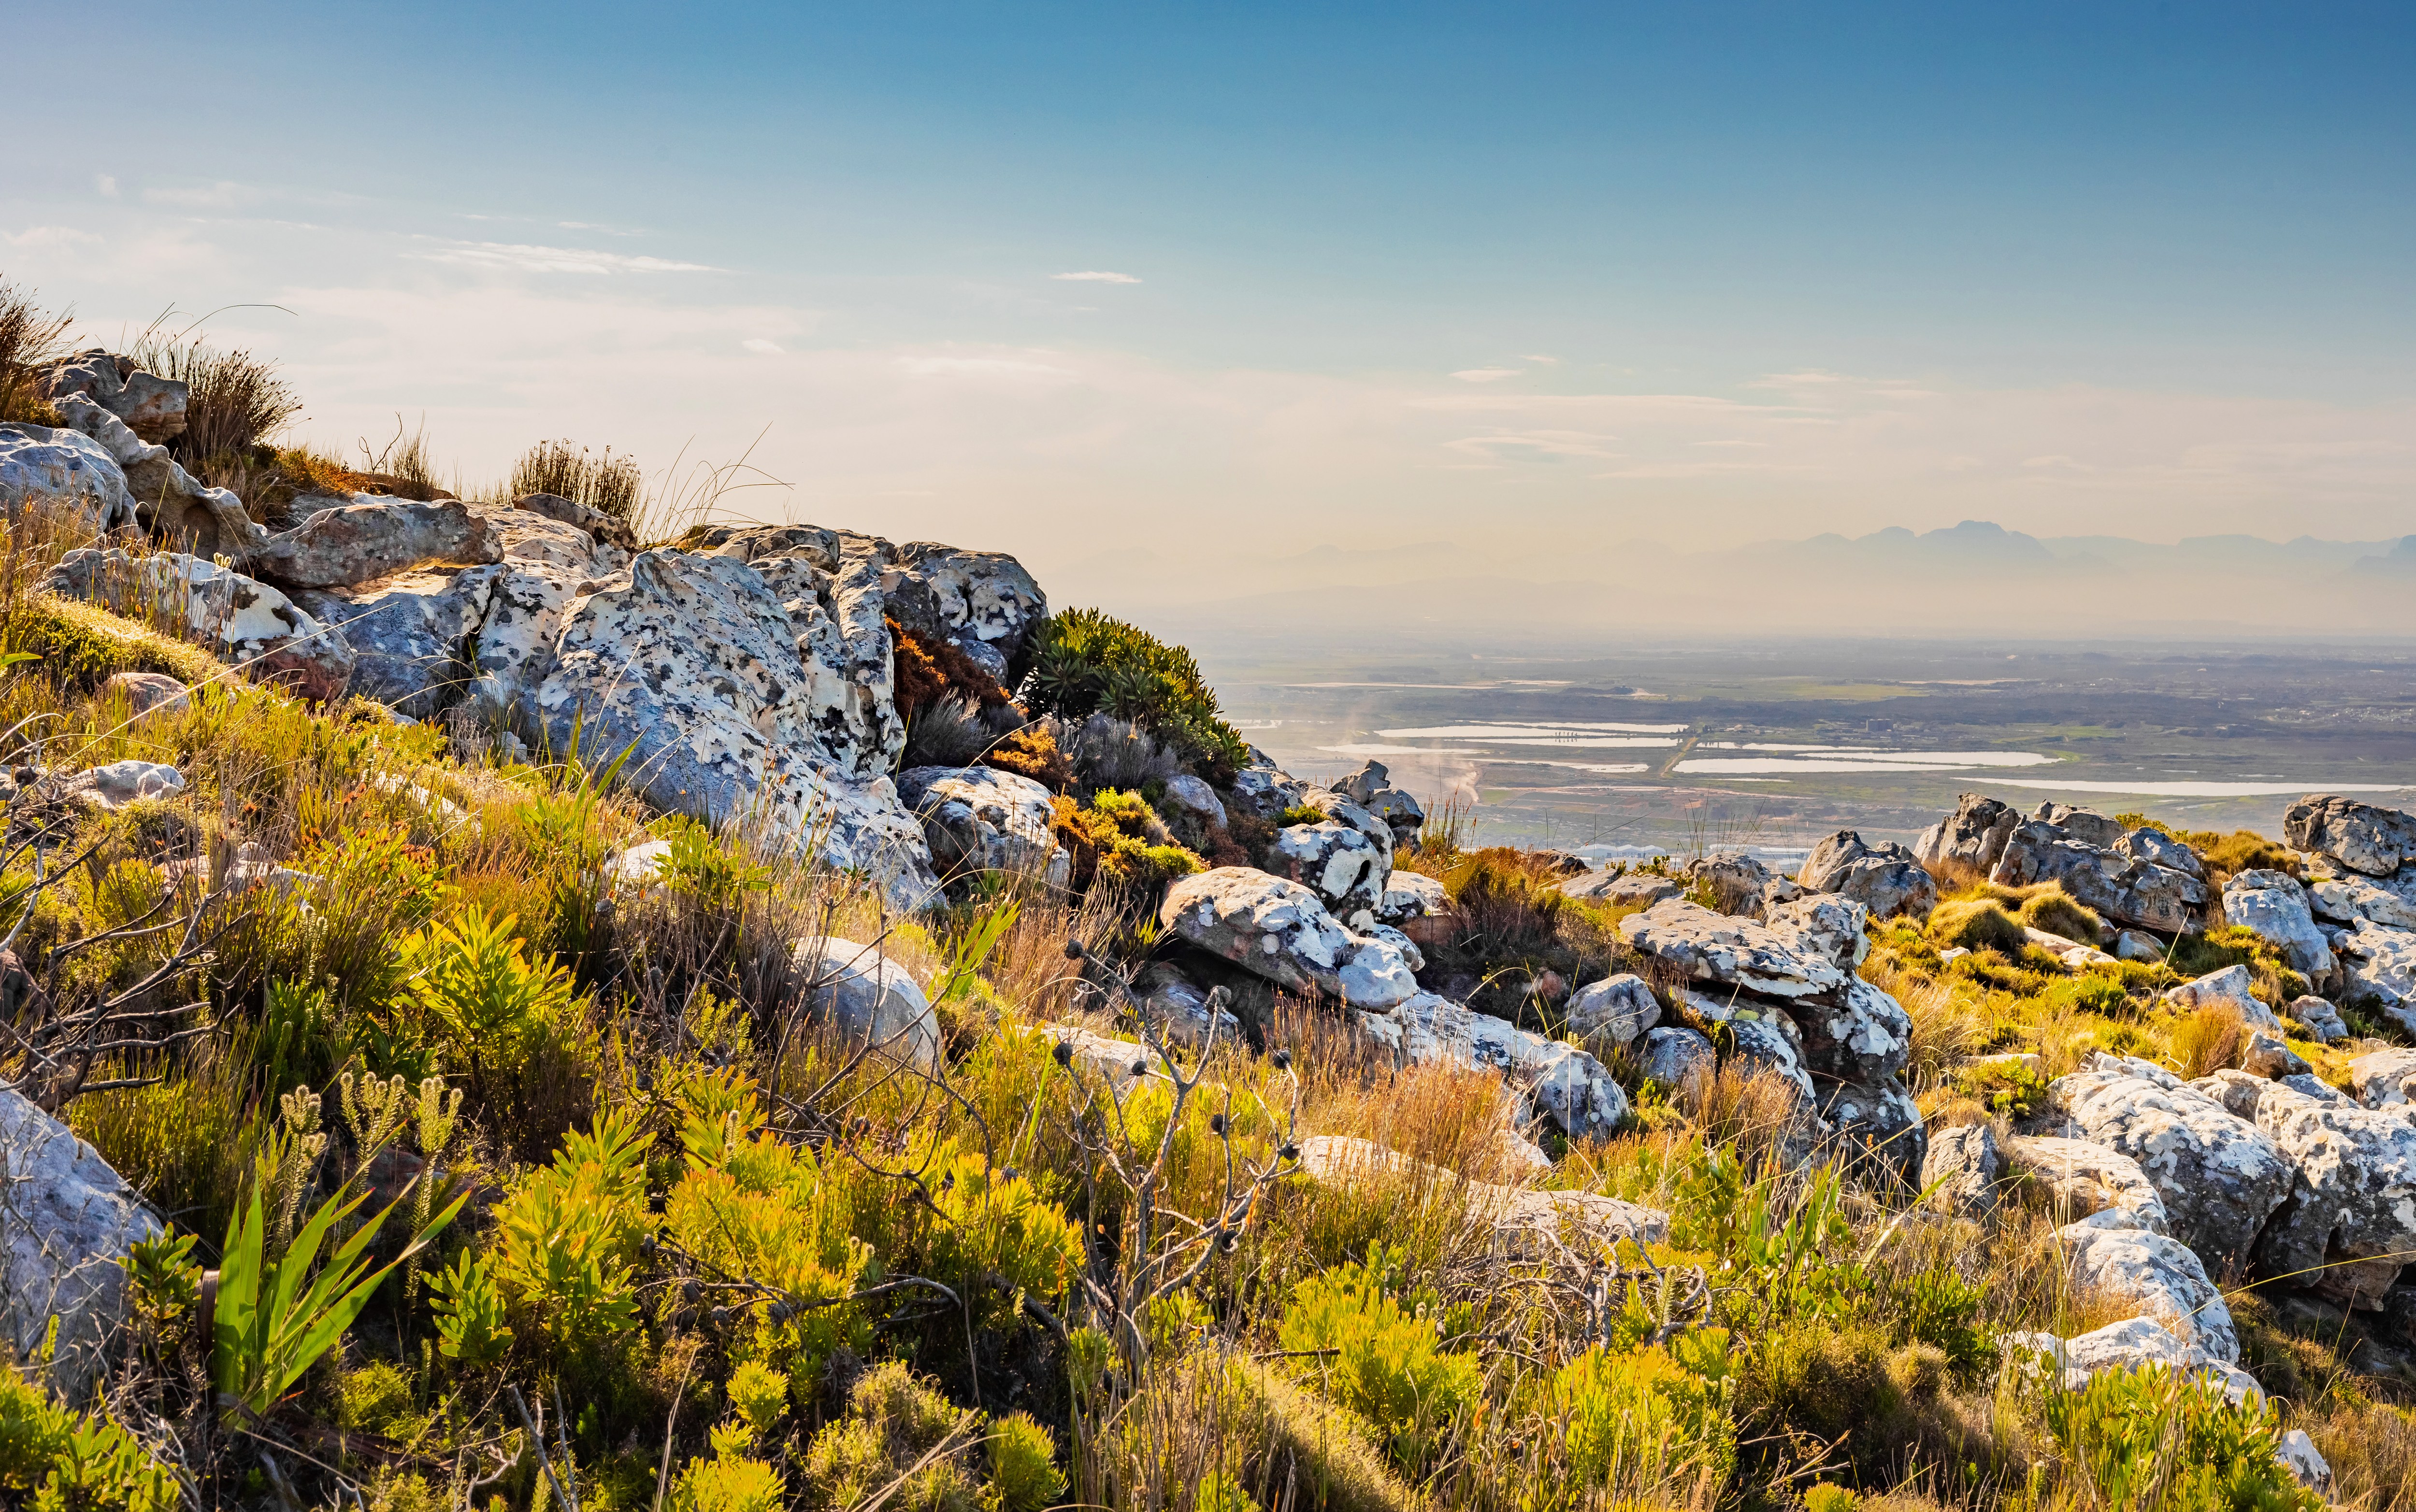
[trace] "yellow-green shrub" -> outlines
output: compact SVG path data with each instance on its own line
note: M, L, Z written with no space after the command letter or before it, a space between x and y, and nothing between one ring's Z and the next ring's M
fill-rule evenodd
M1929 917L1928 933L1939 943L1973 950L1993 949L2016 958L2027 942L2020 923L1997 902L1986 899L1969 899L1938 905Z
M645 1202L645 1154L653 1140L617 1109L599 1116L592 1132L568 1134L551 1165L535 1169L514 1183L498 1213L493 1273L506 1295L530 1310L557 1346L577 1352L596 1349L627 1334L634 1324L636 1305L632 1270L638 1246L653 1224Z
M2104 927L2099 916L2069 896L2060 886L2050 886L2032 894L2021 906L2017 917L2020 923L2095 948L2101 942Z
M1569 1475L1579 1483L1652 1488L1674 1479L1701 1479L1715 1494L1734 1470L1737 1452L1727 1330L1706 1329L1679 1334L1668 1344L1611 1353L1596 1345L1560 1370L1549 1386L1550 1410L1563 1428Z
M1381 1246L1364 1262L1334 1267L1295 1285L1278 1337L1285 1351L1311 1356L1302 1370L1337 1402L1376 1425L1387 1437L1396 1460L1413 1473L1422 1470L1442 1430L1475 1403L1481 1375L1474 1357L1442 1351L1437 1342L1438 1319L1409 1309L1386 1291L1388 1265Z

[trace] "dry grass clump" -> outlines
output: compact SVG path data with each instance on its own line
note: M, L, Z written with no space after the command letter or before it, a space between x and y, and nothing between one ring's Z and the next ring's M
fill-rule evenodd
M55 427L60 419L37 391L37 374L43 367L66 354L64 337L72 322L68 317L47 312L33 303L33 292L0 278L0 422L24 422Z
M2214 1070L2241 1066L2246 1052L2249 1038L2239 1008L2227 1004L2211 1004L2193 1010L2173 1024L2167 1034L2167 1055L2176 1067L2176 1074L2188 1081L2212 1074Z
M550 493L593 508L617 519L635 523L643 496L643 475L632 456L615 456L608 445L600 457L567 440L540 442L515 463L506 488L510 498L534 493Z
M242 465L257 448L273 438L300 414L303 407L298 394L279 377L274 366L244 351L221 352L197 341L138 342L131 354L141 368L189 384L186 430L168 444L179 460L201 471Z
M2016 959L2027 943L2021 923L1995 899L1971 898L1940 904L1929 916L1927 930L1931 938L1943 946L1958 946L1972 951L1994 950Z
M2106 926L2098 915L2070 897L2060 885L2050 883L2035 890L2022 902L2017 916L2019 923L2091 947L2098 945L2105 938Z

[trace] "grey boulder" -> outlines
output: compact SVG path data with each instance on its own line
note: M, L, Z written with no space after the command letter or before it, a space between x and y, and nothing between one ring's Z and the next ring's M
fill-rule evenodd
M945 873L1008 872L1034 876L1062 889L1070 879L1070 855L1055 837L1051 827L1053 794L1038 781L1014 773L979 766L963 768L913 767L898 773L896 782L901 801L919 817L935 863Z
M2136 1160L2108 1147L2084 1140L2056 1136L2019 1136L2011 1141L2004 1155L2008 1173L2026 1176L2047 1193L2050 1214L2061 1223L2092 1220L2113 1228L2142 1230L2160 1235L2170 1233L2167 1210L2154 1184Z
M1986 1122L1954 1127L1932 1132L1918 1179L1936 1205L1966 1218L1983 1221L1994 1215L1999 1205L1998 1187L2003 1176L2002 1155L1993 1129Z
M1679 1025L1652 1028L1644 1035L1638 1055L1638 1066L1644 1077L1667 1089L1679 1090L1692 1083L1699 1085L1716 1073L1717 1052L1710 1040L1696 1030Z
M56 408L72 397L84 397L113 415L146 442L163 442L184 433L189 426L189 384L143 370L132 362L98 347L84 350L50 367L38 379L43 397Z
M1318 991L1355 1008L1384 1009L1404 1002L1419 990L1410 965L1394 946L1345 929L1309 887L1249 868L1223 867L1176 879L1169 888L1159 912L1161 925L1199 947L1282 987L1300 992Z
M936 1016L925 994L909 972L872 947L834 936L799 940L793 950L792 967L799 979L807 1010L853 1043L869 1045L878 1054L927 1070L936 1066L941 1047Z
M2348 1026L2333 1004L2319 996L2306 994L2284 1007L2284 1015L2303 1026L2320 1043L2331 1043L2348 1037Z
M2122 855L2073 837L2059 827L2033 821L2016 826L2004 839L2002 851L1990 874L1990 880L2012 888L2056 881L2079 903L2123 924L2167 933L2181 933L2191 926L2211 896L2204 881L2183 872Z
M909 542L893 549L879 579L887 605L902 626L944 638L965 652L1003 683L1007 681L1010 664L1022 649L1034 626L1049 615L1046 597L1036 581L1016 558L1003 553L974 551L929 542Z
M2097 848L2112 848L2127 832L2119 822L2096 811L2047 801L2041 803L2031 816L2032 822L2046 824L2064 831L2072 838Z
M252 550L267 537L264 530L249 518L237 496L227 490L205 487L174 462L164 446L144 442L114 413L79 394L54 403L67 424L105 448L121 468L138 523L163 544L210 560L222 554L245 565Z
M463 566L500 561L500 551L485 520L459 500L425 502L387 500L321 510L294 529L268 539L257 547L251 561L257 574L291 586L309 588L348 588L432 561Z
M2190 846L2155 829L2142 827L2122 834L2109 848L2120 855L2179 871L2197 877L2204 877L2203 861Z
M1208 825L1220 826L1228 823L1228 815L1224 804L1211 786L1201 778L1186 773L1181 773L1166 780L1166 792L1169 800Z
M1777 874L1744 849L1716 850L1676 865L1678 874L1706 888L1726 913L1760 920L1771 906L1797 898L1803 891L1796 883Z
M336 630L355 656L353 690L414 719L430 720L461 698L473 677L472 657L492 601L499 568L482 567L457 572L411 572L355 590L294 590L292 601L321 623Z
M2237 1364L2240 1352L2234 1323L2220 1291L2210 1280L2198 1257L2183 1244L2157 1233L2077 1222L2057 1231L2069 1275L2077 1286L2124 1299L2178 1339L2225 1365Z
M2245 966L2236 965L2205 975L2168 990L2164 995L2164 1000L2178 1009L2194 1010L2213 1007L2230 1007L2240 1013L2243 1022L2252 1027L2280 1031L2281 1022L2253 993L2251 975Z
M2307 795L2291 805L2284 815L2284 841L2296 850L2324 855L2350 871L2372 876L2389 876L2405 861L2416 858L2416 816L2379 807L2338 795Z
M1843 989L1847 975L1830 955L1806 944L1794 931L1780 931L1746 919L1721 915L1682 899L1670 899L1620 921L1620 932L1631 947L1669 963L1696 981L1719 983L1776 997L1793 998Z
M1658 1023L1662 1010L1647 983L1632 973L1622 973L1582 987L1569 998L1565 1010L1568 1031L1602 1055L1624 1049Z
M1618 906L1648 907L1662 901L1682 896L1687 891L1685 881L1653 873L1623 871L1612 866L1568 878L1559 884L1560 891L1569 896Z
M182 635L259 679L288 682L306 696L325 700L341 696L349 684L355 660L344 641L273 587L210 561L169 552L135 556L120 549L83 548L65 555L40 583L45 591L98 602L118 612L142 612L148 607L180 620Z
M1283 876L1314 891L1328 909L1351 927L1363 930L1378 917L1390 870L1388 855L1362 831L1337 818L1312 824L1289 826L1277 831L1268 855L1269 863Z
M136 522L135 507L121 470L101 445L71 429L0 423L0 508L12 522L29 509L68 521L77 530L95 534Z
M2387 927L2368 920L2354 931L2339 936L2334 941L2344 972L2343 1001L2376 1008L2405 1031L2416 1034L2416 931Z
M1849 980L1843 992L1792 1001L1787 1010L1800 1035L1804 1065L1817 1077L1844 1083L1879 1084L1901 1070L1910 1057L1911 1020L1897 1000L1880 988L1857 977Z
M128 1183L73 1132L17 1092L0 1089L0 1334L18 1361L39 1358L53 1324L58 1328L49 1378L63 1400L83 1401L101 1378L106 1347L127 1314L124 1259L135 1243L164 1235L166 1227Z
M1377 917L1381 921L1397 926L1413 920L1442 915L1449 911L1451 906L1444 884L1437 878L1396 867L1386 877L1382 901L1377 910Z
M1842 970L1850 972L1866 957L1870 943L1865 933L1871 914L1863 903L1838 893L1810 893L1771 906L1765 910L1764 921L1773 930L1793 933L1804 944L1829 957Z
M2313 880L2307 889L2312 912L2319 919L2353 928L2369 921L2391 928L2416 929L2416 874L2378 879L2354 875Z
M2246 928L2279 947L2293 968L2313 978L2330 974L2335 962L2325 937L2314 921L2306 890L2288 874L2273 869L2254 869L2236 874L2225 882L2222 897L2224 916L2229 923Z
M2285 1085L2229 1070L2196 1085L2219 1097L2231 1113L2252 1120L2297 1168L2289 1200L2266 1227L2257 1248L2258 1262L2267 1274L2292 1277L2348 1307L2379 1309L2416 1243L2416 1123L2396 1108L2369 1108L2306 1095Z
M1411 1064L1445 1063L1500 1071L1504 1081L1562 1132L1573 1138L1606 1137L1630 1115L1630 1105L1623 1088L1593 1055L1431 994L1420 993L1384 1012L1362 1011L1357 1020L1364 1033Z
M1932 864L1959 862L1986 872L1995 866L2013 830L2023 821L2020 813L2009 805L1982 794L1959 794L1957 809L1923 832L1912 848L1917 861Z
M1937 885L1910 848L1895 843L1868 844L1853 830L1839 830L1815 845L1795 879L1806 891L1837 893L1862 904L1876 921L1901 915L1925 919L1938 902Z

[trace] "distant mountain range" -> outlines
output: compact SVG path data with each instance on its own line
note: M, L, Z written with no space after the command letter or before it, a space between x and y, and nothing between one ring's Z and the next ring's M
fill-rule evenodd
M2416 636L2416 534L2368 543L2212 534L2162 545L2112 536L2037 537L1981 520L1924 532L1893 527L1855 538L1833 533L1686 553L1649 541L1538 555L1489 543L1429 540L1360 547L1333 545L1253 556L1128 550L1064 563L1032 562L1056 603L1094 605L1198 633L1452 644L1476 640L1529 643L1611 634L1636 639L1727 638L1768 633L1906 636L1955 632L1969 636L2048 639L2098 636L2200 639L2225 636Z

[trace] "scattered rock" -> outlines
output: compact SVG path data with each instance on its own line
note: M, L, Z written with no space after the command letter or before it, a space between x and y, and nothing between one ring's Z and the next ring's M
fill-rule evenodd
M2281 948L2292 968L2311 977L2328 975L2335 963L2324 936L2314 921L2306 891L2288 874L2270 869L2254 869L2236 874L2226 882L2222 895L2223 913L2228 923L2244 927Z
M2142 1229L2120 1229L2077 1222L2060 1229L2056 1237L2065 1250L2068 1271L2076 1284L2116 1296L2136 1305L2183 1343L2199 1349L2209 1357L2227 1365L2238 1363L2240 1351L2234 1324L2219 1290L2211 1282L2197 1254L2170 1237Z
M2416 873L2403 878L2395 873L2393 877L2379 880L2357 876L2314 880L2307 889L2312 911L2318 918L2354 927L2367 920L2391 928L2416 929Z
M2214 1006L2235 1007L2247 1025L2280 1032L2282 1025L2272 1010L2254 996L2248 968L2235 964L2168 990L2163 999L2178 1009L2192 1010Z
M1376 914L1381 921L1398 926L1412 920L1437 917L1449 912L1451 906L1443 883L1437 878L1396 867L1386 877L1382 898Z
M1564 894L1616 906L1648 906L1665 900L1682 896L1687 887L1684 881L1657 874L1633 871L1623 872L1615 867L1588 872L1557 884Z
M1732 1058L1782 1078L1795 1087L1808 1113L1816 1099L1813 1083L1803 1066L1799 1033L1785 1011L1760 1005L1732 1010L1726 1023L1732 1039Z
M82 771L67 780L61 789L63 796L78 799L102 810L115 811L140 800L169 797L183 791L187 785L182 773L174 766L133 759L127 759Z
M1917 1104L1894 1076L1869 1082L1846 1081L1828 1085L1819 1111L1840 1137L1908 1180L1914 1179L1925 1161L1927 1130Z
M900 799L920 819L934 861L944 873L1008 872L1034 876L1059 889L1068 885L1071 863L1069 853L1055 838L1051 826L1053 797L1048 787L1033 779L990 767L923 767L906 769L895 778Z
M1831 957L1810 948L1794 933L1778 931L1748 920L1720 915L1683 899L1671 899L1620 921L1620 932L1632 947L1682 967L1695 980L1727 984L1774 996L1790 998L1837 991L1844 986L1846 975Z
M2153 936L2135 930L2122 930L2118 934L2114 954L2119 960L2151 965L2160 963L2166 958L2167 947Z
M2170 1235L2196 1250L2212 1274L2230 1276L2247 1264L2256 1238L2276 1208L2288 1197L2297 1173L2268 1134L2147 1061L2098 1054L2088 1070L2060 1078L2047 1088L2049 1109L2064 1127L2054 1131L2089 1140L2133 1158L2152 1183L2166 1205Z
M404 573L355 591L294 590L294 603L319 622L335 629L351 651L355 664L352 690L415 719L431 719L461 699L472 678L471 656L488 617L499 568L482 567L458 572Z
M1194 775L1183 773L1168 779L1165 785L1168 799L1185 810L1198 816L1206 824L1221 826L1229 822L1225 805L1207 782Z
M129 430L147 442L163 442L184 433L189 425L189 388L186 382L153 374L101 348L89 348L54 364L40 375L38 386L55 409L73 397L85 397L128 427Z
M1224 867L1177 879L1170 887L1160 910L1161 924L1194 944L1284 988L1320 991L1355 1008L1386 1009L1408 1000L1418 989L1412 968L1394 947L1344 929L1308 887L1248 868Z
M2253 1378L2234 1365L2214 1359L2197 1347L2182 1341L2153 1318L2135 1317L2062 1341L2044 1333L2008 1335L2006 1341L2043 1351L2064 1372L2067 1385L2082 1385L2090 1376L2112 1370L2137 1370L2159 1366L2222 1384L2231 1400L2263 1402L2263 1393Z
M267 533L247 515L238 497L229 491L204 486L176 463L163 446L145 442L117 416L83 396L69 396L55 402L68 425L98 443L118 463L134 507L134 520L157 540L208 560L223 555L241 566Z
M260 679L288 681L304 696L324 701L343 696L352 676L355 658L344 641L274 588L232 570L176 552L133 556L119 548L84 548L68 553L42 581L43 591L99 602L118 612L141 612L145 606L183 621L188 637Z
M2143 827L2125 833L2109 846L2118 854L2185 873L2191 876L2204 878L2202 861L2190 846L2155 829Z
M2047 801L2041 803L2031 817L2032 822L2046 824L2064 831L2073 838L2094 847L2111 850L2127 833L2122 825L2110 817L2096 811Z
M2218 1095L2233 1115L2252 1119L2297 1170L2288 1201L2266 1226L2256 1251L2266 1274L2291 1277L2348 1307L2378 1309L2416 1241L2416 1122L2396 1110L2362 1107L2311 1098L2290 1087L2234 1070L2191 1085Z
M1959 794L1957 809L1923 832L1912 848L1916 859L1930 865L1957 861L1986 873L1998 863L2011 831L2022 822L2018 811L1999 801L1982 794Z
M1690 1080L1710 1078L1716 1070L1717 1054L1710 1040L1694 1029L1674 1025L1650 1029L1644 1036L1638 1064L1648 1080L1673 1091L1684 1087Z
M1242 1041L1245 1030L1238 1017L1213 1003L1211 991L1200 987L1170 964L1160 962L1148 966L1136 984L1140 993L1140 1009L1142 1018L1170 1041L1196 1050L1209 1043L1212 1025L1216 1043L1229 1045Z
M940 1043L936 1016L925 994L908 971L873 948L834 936L799 940L793 951L793 969L799 974L808 1011L857 1043L870 1043L877 1052L927 1070L937 1066Z
M2381 808L2339 795L2307 795L2291 805L2284 815L2284 839L2292 849L2324 855L2350 871L2372 876L2389 876L2405 861L2416 859L2416 816Z
M1335 818L1317 823L1289 826L1277 831L1267 859L1278 874L1311 889L1329 910L1350 927L1364 930L1376 917L1389 874L1389 858L1363 831Z
M2007 1171L2024 1175L2048 1193L2049 1211L2060 1222L2095 1219L2111 1228L2141 1230L2159 1235L2169 1234L2168 1214L2153 1182L2132 1158L2089 1141L2055 1136L2030 1136L2014 1138L2005 1153Z
M2003 1175L2002 1157L1991 1125L1981 1123L1939 1130L1931 1134L1919 1178L1920 1187L1931 1193L1931 1200L1946 1209L1977 1221L1985 1221L1998 1210L1997 1188Z
M62 1400L83 1401L101 1377L106 1345L124 1319L127 1305L122 1260L134 1243L161 1236L167 1228L128 1184L72 1131L15 1091L0 1090L0 1333L17 1360L38 1359L54 1322L58 1335L49 1378Z
M265 540L251 554L252 569L264 577L302 588L348 588L431 561L468 565L502 560L486 522L459 500L430 502L384 500L319 511L294 529Z
M1663 1242L1668 1237L1668 1213L1589 1192L1531 1190L1464 1179L1452 1173L1414 1160L1362 1138L1314 1134L1301 1141L1298 1168L1318 1185L1339 1188L1409 1181L1422 1187L1457 1194L1472 1213L1487 1217L1497 1236L1519 1245L1574 1231L1603 1244L1623 1239L1641 1245Z
M672 852L672 842L667 839L653 839L631 846L612 856L606 863L605 872L617 891L624 888L641 890L657 884Z
M2312 1074L2312 1068L2279 1038L2262 1029L2251 1029L2249 1045L2242 1061L2242 1070L2253 1076L2277 1080L2296 1076Z
M628 522L572 500L548 493L531 493L515 498L510 503L513 510L536 515L583 531L593 541L633 552L638 545L635 531Z
M2080 904L2122 923L2166 933L2181 933L2191 926L2211 896L2205 883L2197 876L2088 844L2056 826L2031 821L2016 826L2004 841L2002 852L1989 875L1992 881L2014 888L2056 881Z
M136 720L153 713L181 713L190 707L190 692L183 681L165 673L125 671L113 674L103 681L100 691L103 696L124 696Z
M2335 941L2346 981L2342 995L2344 1001L2375 1007L2405 1031L2416 1034L2416 931L2390 928L2368 921Z
M1839 893L1863 905L1875 921L1900 915L1925 919L1939 900L1935 883L1911 848L1895 843L1868 844L1853 830L1839 830L1814 846L1795 880L1810 893Z
M1313 786L1286 774L1265 753L1253 746L1249 748L1250 762L1235 774L1231 789L1238 805L1251 816L1268 820L1278 818L1289 809L1305 804Z
M1707 887L1724 912L1759 921L1769 906L1800 897L1803 890L1794 882L1771 871L1765 864L1741 849L1720 850L1676 865L1679 875Z
M1648 984L1632 973L1621 973L1579 989L1565 1006L1568 1030L1602 1055L1625 1048L1659 1022L1661 1010Z
M1367 1035L1412 1064L1442 1062L1495 1070L1561 1130L1571 1137L1598 1137L1611 1133L1632 1111L1623 1090L1593 1055L1429 993L1420 993L1388 1010L1360 1012L1357 1022Z
M1396 845L1405 846L1414 842L1426 820L1422 806L1413 796L1390 785L1388 769L1382 763L1369 758L1360 771L1334 785L1334 789L1386 825Z
M2359 1103L2371 1108L2416 1105L2416 1050L2394 1048L2368 1053L2352 1060L2348 1068L2351 1088Z

